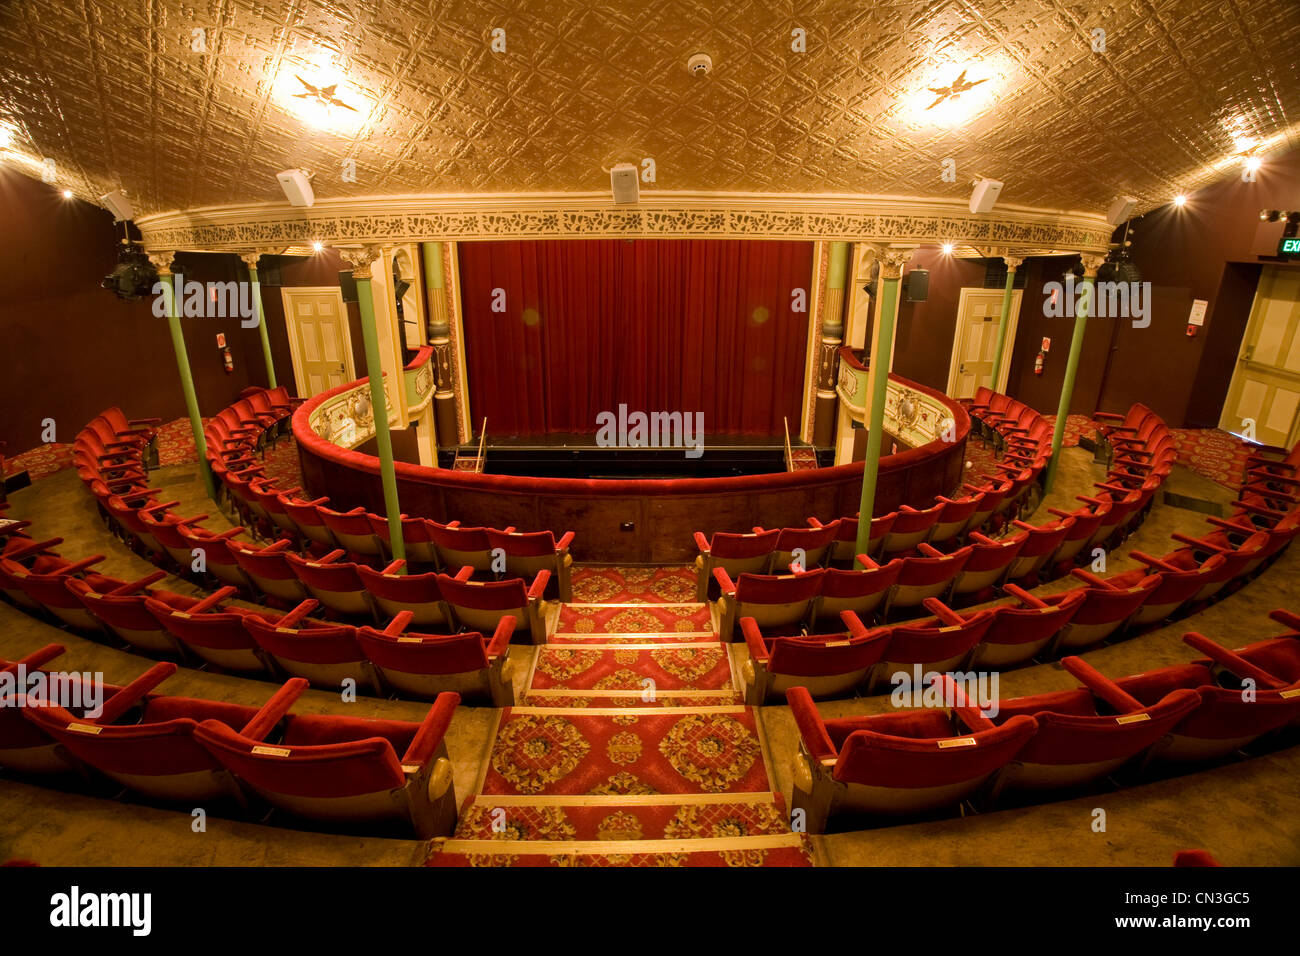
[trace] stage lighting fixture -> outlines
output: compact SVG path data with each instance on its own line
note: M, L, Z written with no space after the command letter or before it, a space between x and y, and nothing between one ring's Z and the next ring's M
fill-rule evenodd
M119 250L117 266L102 280L101 287L110 290L119 298L129 300L137 300L151 294L153 287L159 280L158 273L144 252L136 248L133 243L123 239L123 248Z

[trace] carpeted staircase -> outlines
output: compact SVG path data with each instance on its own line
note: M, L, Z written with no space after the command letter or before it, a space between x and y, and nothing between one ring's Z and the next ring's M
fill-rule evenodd
M659 600L661 594L679 595L684 577L653 571L641 582L618 581L607 571L595 569L575 581L576 596L606 592L625 601L564 604L549 643L538 648L521 706L502 710L488 762L474 797L466 802L455 837L433 842L429 866L630 866L811 866L811 847L806 835L791 832L785 803L775 788L757 711L742 704L727 645L720 643L709 605Z

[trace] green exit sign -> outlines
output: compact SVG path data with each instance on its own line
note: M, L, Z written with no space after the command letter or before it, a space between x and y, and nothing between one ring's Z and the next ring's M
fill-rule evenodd
M1284 237L1279 241L1278 256L1296 256L1300 257L1300 237Z

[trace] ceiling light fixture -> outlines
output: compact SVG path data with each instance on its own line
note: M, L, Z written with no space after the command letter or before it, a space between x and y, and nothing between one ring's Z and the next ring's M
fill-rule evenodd
M949 242L942 243L942 251L944 255L950 255L954 252L954 247L953 243Z
M1246 158L1245 163L1245 167L1248 172L1257 172L1262 165L1262 160L1256 156Z
M1184 194L1179 194L1174 197L1173 202L1175 206L1180 208L1186 205L1187 198Z
M73 198L73 191L69 189L64 189L62 192L63 198L68 199Z
M319 253L323 251L324 246L322 242L318 241L314 241L312 244L312 248L315 253Z

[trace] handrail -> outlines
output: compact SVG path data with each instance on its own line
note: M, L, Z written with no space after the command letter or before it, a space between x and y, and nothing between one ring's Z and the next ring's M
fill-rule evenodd
M785 453L786 469L789 473L794 471L791 445L788 426L788 417L783 415L783 422L785 433L784 444L785 442Z

